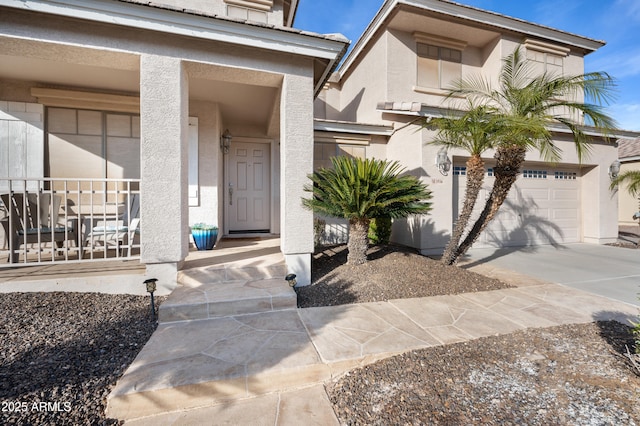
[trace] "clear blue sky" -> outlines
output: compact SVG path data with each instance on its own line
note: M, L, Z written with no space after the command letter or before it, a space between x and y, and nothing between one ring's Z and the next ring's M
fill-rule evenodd
M595 39L607 41L607 45L585 58L585 71L606 71L614 77L618 84L617 98L608 108L608 113L617 120L621 129L640 131L640 0L460 0L456 2L526 20ZM295 27L320 33L341 33L355 43L365 28L382 4L384 0L299 0L299 4Z

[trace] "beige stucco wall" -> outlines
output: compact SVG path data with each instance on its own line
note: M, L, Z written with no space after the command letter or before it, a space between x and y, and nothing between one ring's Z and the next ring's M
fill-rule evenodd
M204 101L191 101L189 107L189 117L198 117L198 165L199 205L189 207L189 225L201 222L221 227L222 221L221 209L219 207L219 193L222 182L219 178L219 171L221 163L220 139L221 127L219 109L216 103Z
M633 215L640 210L640 199L629 194L627 184L619 185L617 192L619 201L618 222L623 225L636 225L639 223L637 219L633 219ZM626 162L621 164L621 173L631 170L640 170L640 161L634 161L632 162Z
M373 44L369 52L353 70L348 79L344 80L339 95L331 92L331 96L327 96L326 118L332 120L355 121L363 123L380 123L379 114L376 110L377 102L387 100L387 68L390 61L387 57L388 53L385 34Z

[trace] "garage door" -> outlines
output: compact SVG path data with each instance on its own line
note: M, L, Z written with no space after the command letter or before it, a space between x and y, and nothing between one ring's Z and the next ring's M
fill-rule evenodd
M525 165L501 210L481 236L474 247L496 247L570 243L581 241L580 186L580 178L579 169L542 167L537 165ZM456 217L462 205L466 180L466 167L457 164L454 168L454 217ZM493 171L490 167L486 173L484 186L479 198L479 205L474 213L474 220L482 208L493 184Z

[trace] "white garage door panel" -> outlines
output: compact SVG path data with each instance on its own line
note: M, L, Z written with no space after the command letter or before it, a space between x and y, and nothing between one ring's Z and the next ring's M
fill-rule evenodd
M579 178L573 179L566 177L579 176L578 170L548 168L537 166L526 166L525 170L534 170L530 178L520 175L499 212L474 246L495 247L569 243L581 241L580 182ZM458 203L454 207L454 216L462 205L467 176L459 175L454 177L455 192L459 195ZM478 200L480 205L474 211L473 221L481 211L495 178L487 176Z

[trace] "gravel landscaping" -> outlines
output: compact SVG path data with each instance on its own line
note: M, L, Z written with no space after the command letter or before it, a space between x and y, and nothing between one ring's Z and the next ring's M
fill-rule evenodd
M118 420L105 418L106 399L113 386L148 340L157 326L150 317L150 297L88 293L58 293L20 293L0 294L0 334L2 338L0 369L0 401L2 413L0 424L41 425L47 424L64 425L101 425L118 424Z
M523 425L640 425L640 375L626 356L626 347L632 348L634 344L630 326L611 321L528 330L410 352L354 370L327 385L327 392L342 425ZM446 267L435 261L398 247L371 248L367 265L354 267L346 265L346 246L323 249L313 257L312 285L297 289L299 307L305 307L381 301L397 298L432 296L499 289L510 285L455 267Z
M371 247L368 253L369 260L366 264L357 266L346 265L347 251L345 245L325 249L316 253L312 261L312 286L296 287L299 307L327 306L344 304L382 301L405 298L422 297L493 290L512 287L507 283L453 266L444 266L440 262L418 254L415 250L392 245Z
M355 370L325 385L340 423L351 425L431 424L548 425L629 425L640 424L640 376L624 353L633 343L630 326L615 322L594 323L528 330L410 352ZM0 383L1 424L118 424L117 420L104 418L107 395L157 327L151 317L149 296L109 295L90 293L0 293L1 338ZM328 248L316 254L313 260L313 285L296 289L300 307L321 306L492 290L509 287L509 284L455 267L445 267L404 247L373 247L369 253L370 263L357 267L346 266L346 247Z

